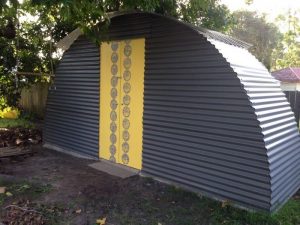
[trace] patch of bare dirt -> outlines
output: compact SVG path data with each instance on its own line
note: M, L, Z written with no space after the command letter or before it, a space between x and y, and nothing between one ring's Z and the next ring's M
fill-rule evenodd
M234 224L249 224L270 225L279 224L274 222L272 217L263 216L260 223L252 223L248 221L247 212L223 204L158 182L147 178L136 176L125 179L112 176L87 166L95 161L77 158L40 147L37 154L31 157L21 157L17 160L5 159L0 160L0 186L5 184L1 180L9 180L13 183L22 182L11 187L13 196L4 198L2 202L0 193L0 222L6 224L26 224L41 225L45 224L66 225L95 225L98 219L98 224L113 225L180 225L195 224L200 225L221 224L225 217L239 222ZM298 200L299 192L293 197ZM18 207L7 207L14 204ZM23 193L17 196L18 191Z
M72 156L41 148L36 155L29 157L22 157L17 160L6 159L2 159L0 163L0 177L10 177L16 180L21 180L26 179L27 182L36 182L44 184L51 184L53 190L44 194L38 198L30 199L30 205L34 207L34 204L60 205L62 210L62 215L63 221L67 220L69 224L82 225L95 224L96 220L100 218L108 217L111 223L105 224L119 224L119 220L127 219L137 213L139 217L142 209L138 210L134 209L143 201L156 200L155 195L157 189L164 189L165 185L154 182L148 179L144 179L137 176L125 179L118 178L96 170L88 166L89 164L95 162L91 160L81 159ZM22 209L18 208L12 208L5 211L5 215L17 214L14 216L20 220L18 216L23 214ZM28 217L35 215L42 224L50 224L45 219L30 211ZM21 204L16 204L23 209L28 207ZM120 209L122 211L120 219L119 217ZM5 224L19 224L17 223L9 223L5 222ZM67 224L67 222L62 222L61 224ZM13 202L6 202L7 205ZM11 218L7 215L6 218Z
M16 200L22 203L25 200L31 203L27 205L17 203L17 207L28 208L36 211L42 213L43 217L39 217L40 214L29 211L28 217L34 216L43 224L95 225L97 220L102 219L106 219L106 225L132 224L157 224L163 221L171 221L163 224L187 224L175 218L180 214L182 218L187 218L191 213L195 213L197 217L191 217L194 220L202 221L196 224L207 224L207 219L199 215L205 214L209 215L208 207L190 209L192 200L198 204L197 196L195 194L178 192L173 188L147 178L136 176L125 179L115 177L94 169L88 166L88 165L96 161L76 158L72 156L41 148L35 156L21 158L17 161L15 160L5 159L0 162L0 178L11 178L15 181L20 180L25 180L30 183L36 183L44 185L51 185L51 190L42 194L37 197L28 195ZM23 215L24 211L16 208L3 210L7 205L14 204L16 198L11 198L11 200L6 200L3 206L0 210L0 214L5 215L13 213L21 225L19 215ZM48 211L55 206L57 210L54 212ZM5 224L14 224L6 221Z

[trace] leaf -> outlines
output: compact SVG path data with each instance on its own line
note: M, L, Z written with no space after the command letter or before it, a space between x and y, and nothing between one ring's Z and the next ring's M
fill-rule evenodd
M78 214L79 214L83 211L81 209L77 209L75 212Z
M106 223L106 217L105 217L101 219L97 219L96 222L96 224L103 225L107 224Z
M6 190L6 187L0 187L0 194L4 194Z
M17 146L18 145L20 144L24 141L22 140L18 138L17 138L15 142Z
M6 196L8 196L9 197L14 195L10 192L6 192L6 194L5 192Z
M229 201L228 200L224 200L223 202L222 200L222 208L223 208L229 205Z
M17 191L22 192L31 188L32 187L28 184L25 184L21 186L17 189Z

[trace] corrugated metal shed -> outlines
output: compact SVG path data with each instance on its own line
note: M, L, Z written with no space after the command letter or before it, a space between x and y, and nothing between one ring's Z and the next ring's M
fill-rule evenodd
M253 56L247 51L243 49L230 47L230 48L222 43L218 43L215 41L210 41L215 45L230 64L236 73L248 95L249 99L259 122L265 145L264 149L268 158L270 174L271 193L270 210L272 211L278 207L297 191L300 185L300 145L299 134L294 115L286 98L284 93L281 91L280 86L263 65Z
M220 199L228 199L240 205L250 208L268 211L276 211L300 186L300 140L293 114L287 101L278 84L263 66L245 48L250 47L245 43L221 34L203 29L199 30L170 18L148 13L133 13L112 17L109 32L109 40L117 40L138 37L146 37L144 106L143 129L143 160L142 173ZM83 38L71 46L70 50L66 53L58 70L55 82L57 91L49 95L45 134L45 141L81 153L95 156L98 150L98 105L99 93L97 80L99 76L99 48L87 43ZM74 120L82 120L79 115L83 116L83 124ZM83 55L76 52L88 51ZM66 88L68 92L61 90L59 93L60 88ZM81 47L84 41L87 48Z
M48 143L74 153L83 154L89 157L98 158L98 148L99 116L99 75L100 71L99 60L99 51L97 46L86 39L82 38L78 38L70 49L66 51L61 62L57 68L53 86L49 92L48 96L45 120L44 136L44 140Z

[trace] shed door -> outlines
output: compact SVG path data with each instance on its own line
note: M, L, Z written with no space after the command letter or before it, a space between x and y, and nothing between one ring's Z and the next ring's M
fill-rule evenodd
M142 161L142 127L143 105L144 79L144 59L145 39L135 39L131 40L126 40L101 43L100 95L100 142L100 157L111 161L129 166L137 169L141 169Z

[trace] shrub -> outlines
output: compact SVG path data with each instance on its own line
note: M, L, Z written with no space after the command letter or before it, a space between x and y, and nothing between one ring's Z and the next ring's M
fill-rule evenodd
M11 107L5 107L4 109L0 110L0 118L7 119L17 119L19 117L20 113L20 112L17 108Z

